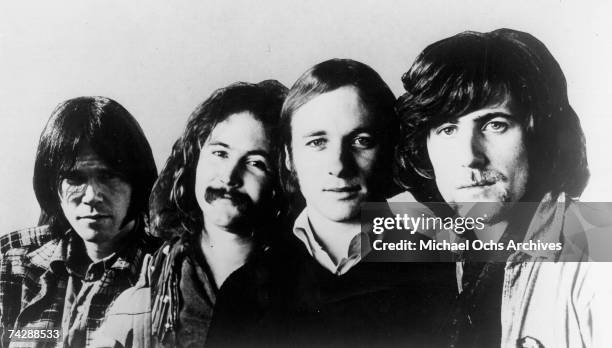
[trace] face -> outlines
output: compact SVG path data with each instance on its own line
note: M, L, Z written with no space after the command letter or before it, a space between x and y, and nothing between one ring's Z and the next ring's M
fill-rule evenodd
M329 220L339 222L358 219L360 211L360 204L370 198L375 177L376 161L380 157L381 139L377 136L375 118L364 106L355 88L347 86L319 95L302 106L293 113L291 124L291 153L286 157L292 159L285 164L296 173L301 193L305 198L309 212L316 213Z
M196 199L203 213L205 226L216 226L226 229L230 229L242 226L246 222L252 221L257 213L271 195L271 175L273 169L270 156L271 146L269 139L262 123L256 119L249 111L231 115L215 127L201 149L196 175Z
M118 173L109 168L99 156L87 145L80 148L74 167L62 177L59 192L61 207L66 218L77 234L86 242L100 244L111 243L117 240L123 231L122 229L130 204L132 188Z
M513 203L521 199L525 192L529 169L524 129L514 113L510 97L506 97L501 101L459 117L430 130L427 142L427 148L434 172L437 186L445 201L450 203L469 202L488 202ZM494 205L499 210L509 205ZM494 216L501 211L491 211Z

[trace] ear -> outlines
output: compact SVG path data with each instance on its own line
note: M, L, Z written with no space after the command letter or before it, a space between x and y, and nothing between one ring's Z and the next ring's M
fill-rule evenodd
M287 146L284 146L285 162L284 164L287 170L292 171L292 162L290 158L290 154Z

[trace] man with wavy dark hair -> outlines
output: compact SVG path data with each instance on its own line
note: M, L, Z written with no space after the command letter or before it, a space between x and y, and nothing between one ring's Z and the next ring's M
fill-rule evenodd
M7 234L0 238L2 253L0 261L0 325L2 336L2 346L47 346L88 347L110 304L118 294L135 283L145 254L154 251L159 244L145 232L149 193L157 176L157 172L150 147L138 123L126 109L113 100L102 97L80 97L63 102L55 109L41 135L35 162L34 188L41 210L40 226Z
M165 346L201 346L206 338L218 291L228 276L250 259L257 257L270 242L281 207L275 159L279 156L276 129L282 104L286 93L286 87L273 79L256 84L236 83L216 91L191 114L183 135L177 140L151 195L152 232L168 240L143 269L139 283L121 295L113 306L98 344L131 347L147 347L151 344Z
M553 347L602 346L602 315L608 310L596 292L600 265L565 261L579 261L585 259L584 248L574 251L569 229L579 222L574 203L584 190L589 176L584 137L578 117L568 102L566 82L560 66L545 46L530 34L508 29L501 29L487 33L464 32L432 44L422 52L402 79L406 93L399 98L397 106L401 120L402 134L396 153L400 176L396 178L421 201L446 202L458 216L471 216L474 206L467 202L486 202L478 206L478 214L486 220L486 229L465 234L462 238L492 242L507 245L515 242L534 241L555 243L563 242L563 248L550 252L531 250L498 252L502 262L468 262L476 254L467 252L458 264L457 279L460 294L453 338L454 346Z

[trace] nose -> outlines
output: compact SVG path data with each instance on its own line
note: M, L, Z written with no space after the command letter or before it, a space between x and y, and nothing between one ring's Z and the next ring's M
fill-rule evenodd
M218 177L219 181L224 185L231 187L240 187L242 184L242 175L244 168L240 161L232 161L228 160L225 164L219 166Z
M328 174L342 178L347 178L354 174L356 165L355 159L349 145L341 143L339 143L335 146L328 146L329 150L328 155L326 166L328 170Z
M478 129L473 129L472 131L464 132L464 134L459 134L456 138L457 140L455 146L455 154L463 167L474 169L482 169L487 165L488 161L486 153L485 139L479 131Z
M85 185L83 195L81 198L81 201L86 204L93 204L102 200L101 193L101 189L98 183L94 180L89 180Z

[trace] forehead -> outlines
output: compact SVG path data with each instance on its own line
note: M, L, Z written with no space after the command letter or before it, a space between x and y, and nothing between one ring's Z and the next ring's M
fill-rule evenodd
M72 170L108 170L109 168L105 162L91 147L88 143L83 143L79 148Z
M470 110L466 113L439 121L438 124L441 124L445 122L462 123L474 121L484 117L495 116L501 116L515 118L519 117L516 113L512 97L508 94L506 94L501 96L494 98L483 106Z
M257 120L251 112L246 111L244 112L236 113L229 116L223 121L217 124L214 128L203 146L214 145L223 145L232 149L241 150L246 152L255 150L266 151L270 151L270 141L267 135L266 129L261 121Z
M293 137L316 133L338 133L343 134L348 133L357 128L373 128L376 124L376 118L367 109L364 105L360 97L356 88L351 86L346 86L317 96L306 103L295 111L292 117L291 126Z

